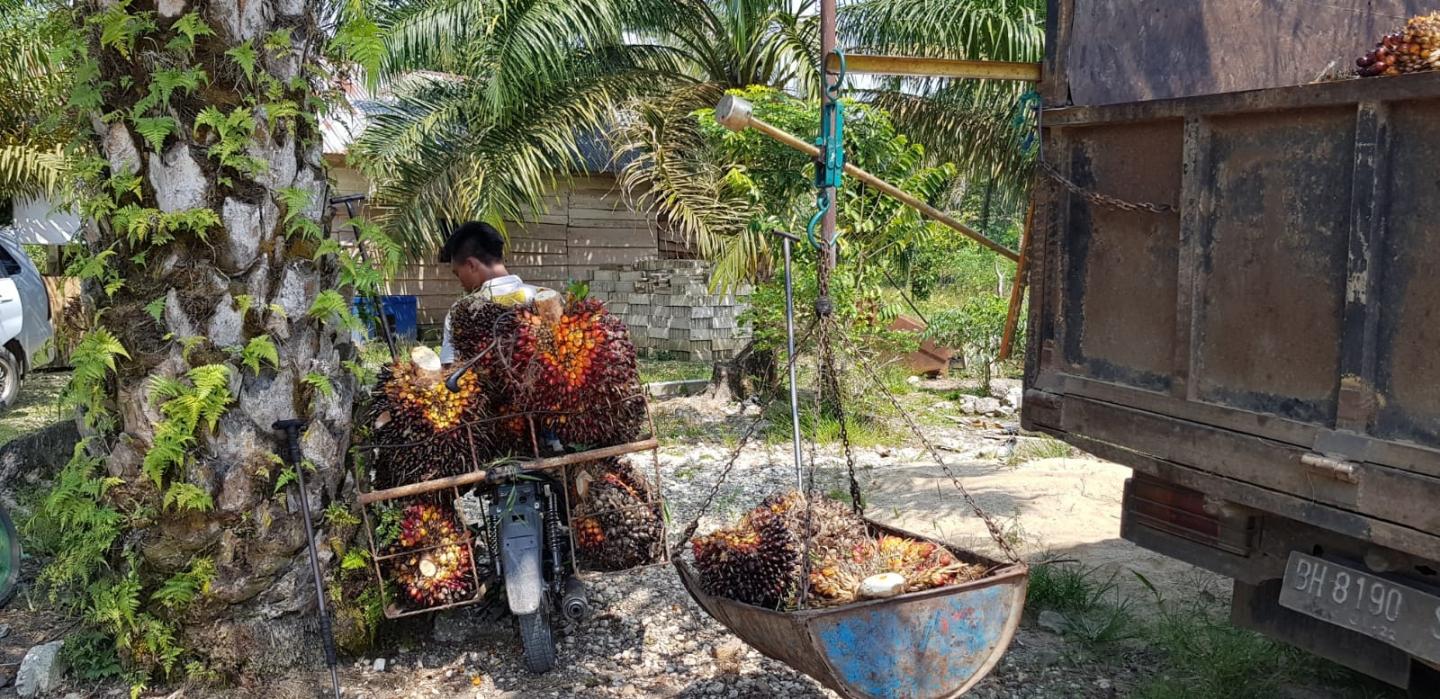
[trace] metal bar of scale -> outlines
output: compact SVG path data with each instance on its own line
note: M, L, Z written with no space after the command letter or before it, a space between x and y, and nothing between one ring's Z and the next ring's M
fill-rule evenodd
M1018 254L896 186L848 162L844 166L844 172L934 220L970 238L1012 262L1019 262ZM742 98L728 94L717 105L715 115L717 122L729 129L737 132L752 128L789 147L813 157L821 155L819 148L754 116L752 104ZM833 229L824 230L827 242L833 238Z

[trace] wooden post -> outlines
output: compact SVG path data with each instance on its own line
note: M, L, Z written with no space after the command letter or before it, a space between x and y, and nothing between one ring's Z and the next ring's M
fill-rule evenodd
M821 75L821 97L822 115L826 114L823 108L831 102L830 89L839 82L840 75L830 73L827 64L827 59L837 48L836 25L836 0L821 0L820 6L821 44L821 54L819 68ZM838 194L833 188L829 188L830 206L822 218L821 227L821 238L827 245L826 255L822 255L822 264L820 284L823 293L828 292L828 280L838 258L835 244L838 206ZM838 124L831 123L829 133L838 133Z
M1036 204L1032 194L1027 212L1020 245L1015 277L1012 286L1006 322L998 357L999 362L1008 360L1012 354L1014 338L1017 331L1020 312L1025 290L1028 267L1028 250Z

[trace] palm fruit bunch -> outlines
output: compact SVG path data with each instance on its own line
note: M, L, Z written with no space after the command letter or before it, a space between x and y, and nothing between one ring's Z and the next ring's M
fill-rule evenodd
M985 573L982 566L963 563L943 547L931 542L899 536L885 534L875 538L866 538L854 544L849 551L829 551L812 568L809 580L810 590L823 606L843 605L855 601L861 584L866 578L885 573L896 573L905 579L904 592L909 593L942 587L977 579Z
M812 558L836 549L848 550L866 536L866 524L841 503L823 498L814 499L814 508L807 508L807 498L797 491L773 494L743 516L736 526L694 539L690 544L703 589L709 594L771 609L787 608L794 604L802 577L805 531L814 532L809 548Z
M403 512L396 545L403 551L412 552L397 559L391 570L390 579L403 593L408 601L420 607L437 607L464 601L473 596L475 590L468 541L453 512L439 505L427 503L408 506Z
M1374 50L1357 59L1357 73L1364 77L1407 74L1440 69L1440 11L1426 15L1421 15L1410 19L1403 31L1384 36Z
M659 562L664 556L664 525L659 503L653 487L634 466L616 459L608 459L576 469L571 479L572 525L580 565L588 570L611 572Z
M546 305L541 295L536 302L517 307L503 307L474 296L459 303L452 316L452 337L459 357L464 358L488 351L478 365L487 395L504 396L507 410L517 413L537 413L539 426L554 431L562 442L573 445L606 446L631 441L644 431L646 419L644 404L639 397L639 376L635 350L623 321L609 313L598 299L572 298L565 304Z
M466 471L471 459L471 433L461 425L483 419L488 412L477 376L468 373L459 382L459 392L451 392L446 386L437 355L427 348L420 347L413 351L411 361L397 361L382 367L372 395L368 421L372 429L370 440L381 447L375 450L375 485L387 487Z

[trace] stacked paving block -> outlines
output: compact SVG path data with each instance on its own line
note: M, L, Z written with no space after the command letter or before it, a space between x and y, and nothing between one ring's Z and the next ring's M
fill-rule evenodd
M709 263L694 260L646 259L634 265L603 267L590 273L590 294L605 301L610 311L624 319L630 329L632 341L643 356L659 356L696 361L714 361L732 358L750 339L751 331L741 323L740 318L752 289L742 286L733 294L715 294L709 290Z

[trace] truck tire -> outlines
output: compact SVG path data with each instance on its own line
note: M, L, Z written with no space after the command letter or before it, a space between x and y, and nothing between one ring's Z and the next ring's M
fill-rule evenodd
M21 377L20 365L15 357L8 349L0 348L0 411L7 409L16 403L20 389Z
M523 649L525 668L533 674L542 674L552 669L556 662L556 650L549 618L549 604L546 599L537 612L518 616L518 620Z

